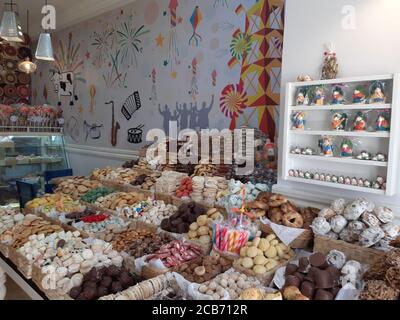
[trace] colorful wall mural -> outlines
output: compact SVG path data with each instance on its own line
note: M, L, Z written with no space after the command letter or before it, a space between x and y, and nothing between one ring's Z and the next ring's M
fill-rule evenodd
M67 141L71 143L115 147L123 149L139 148L144 143L147 131L153 128L169 129L169 121L177 120L179 129L189 128L235 128L245 125L259 128L272 138L276 135L279 112L280 77L284 23L283 0L197 0L193 1L173 0L139 0L131 4L53 34L53 41L56 58L55 64L41 63L33 81L36 103L48 103L62 106L66 121Z

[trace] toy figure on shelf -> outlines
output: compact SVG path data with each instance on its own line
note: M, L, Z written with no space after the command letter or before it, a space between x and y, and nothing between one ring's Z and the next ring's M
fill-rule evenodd
M367 126L367 117L365 113L361 111L358 111L354 120L353 129L355 131L365 131Z
M366 88L364 86L360 85L358 85L355 89L353 95L353 103L355 104L364 103L366 102L367 92Z
M371 160L371 155L370 153L366 151L361 151L363 152L359 152L361 153L357 155L356 158L359 160Z
M341 157L352 157L353 155L353 144L351 140L346 138L342 141L341 148Z
M331 103L332 105L339 104L344 104L345 102L344 93L343 89L339 86L335 86L332 93L332 99Z
M308 92L309 99L311 100L311 104L314 105L320 106L324 105L325 99L325 91L323 87L319 86L315 87L312 87Z
M305 88L300 88L298 91L296 99L296 105L308 105L309 103L309 101L307 95L307 89Z
M370 103L385 103L385 83L381 81L376 81L374 82L373 82L370 88Z
M334 130L340 130L342 131L346 129L348 121L348 116L346 113L338 112L332 116L331 127Z
M378 116L376 124L376 130L379 131L390 131L390 117L388 113L389 112L383 112L378 115Z
M295 111L292 115L292 123L293 129L304 130L305 128L305 116L304 112L300 111L296 112Z
M328 157L332 157L333 155L333 141L331 137L326 136L319 140L319 146L323 155Z

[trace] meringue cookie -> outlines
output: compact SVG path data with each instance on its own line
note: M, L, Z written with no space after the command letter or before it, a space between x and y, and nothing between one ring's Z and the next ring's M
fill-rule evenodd
M384 238L385 234L383 230L379 227L369 227L369 228L365 230L360 234L359 241L361 246L366 247L370 247L374 245Z
M345 274L354 273L361 274L362 268L361 264L357 261L353 260L350 260L346 262L341 271L343 273L341 274Z
M380 222L378 218L373 214L368 212L366 212L362 214L361 219L368 227L376 227L380 226Z
M73 282L73 287L77 287L81 285L83 281L83 274L79 273L76 274L71 277L72 284Z
M335 266L338 270L342 269L346 262L346 256L343 252L336 250L332 250L328 253L327 258L327 262L332 265Z
M366 205L363 201L357 200L353 202L346 207L344 212L344 216L347 220L351 220L355 221L359 219L359 218L366 210Z
M68 267L68 271L70 274L74 274L78 272L79 272L80 268L80 264L76 263L73 264Z
M338 200L334 200L331 205L331 209L335 211L338 214L343 214L346 206L346 200L342 199L336 199Z
M85 249L84 251L83 249L82 255L83 259L88 260L92 259L94 255L93 251L89 249Z
M400 226L397 225L393 223L386 223L381 227L382 229L385 233L385 237L387 237L393 239L397 237L400 233Z
M312 223L311 227L314 233L318 234L319 235L326 235L330 230L331 232L331 227L329 223L325 218L321 217L316 217Z
M386 207L377 207L379 208L375 208L374 212L378 219L383 223L388 223L393 222L394 218L394 217L393 213L391 209Z
M334 232L339 234L346 226L348 222L347 221L342 215L337 215L331 218L330 223L332 229Z
M327 220L331 218L336 215L336 212L330 208L325 208L321 210L318 215L319 217L327 219Z
M62 292L66 294L70 292L73 287L73 285L72 280L68 278L64 278L64 279L58 281L57 284L57 288L59 288Z

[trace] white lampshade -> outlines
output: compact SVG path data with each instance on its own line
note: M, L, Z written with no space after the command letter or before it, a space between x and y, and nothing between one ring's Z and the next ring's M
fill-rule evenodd
M38 60L54 61L53 49L52 46L51 37L49 33L45 32L44 32L40 34L35 56Z
M18 69L22 72L29 74L35 72L37 68L37 65L31 61L30 60L29 58L25 58L27 59L23 61L18 64Z
M24 42L22 31L18 25L16 13L12 11L4 11L3 16L0 27L0 37L5 40L11 42Z

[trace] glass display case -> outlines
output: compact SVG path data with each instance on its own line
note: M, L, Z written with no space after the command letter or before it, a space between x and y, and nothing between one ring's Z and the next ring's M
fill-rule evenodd
M21 133L8 134L4 133L0 133L0 205L8 204L17 201L16 181L22 179L29 179L29 181L37 181L43 190L44 184L43 175L45 171L65 169L69 167L69 163L65 149L64 138L62 134L54 133Z

